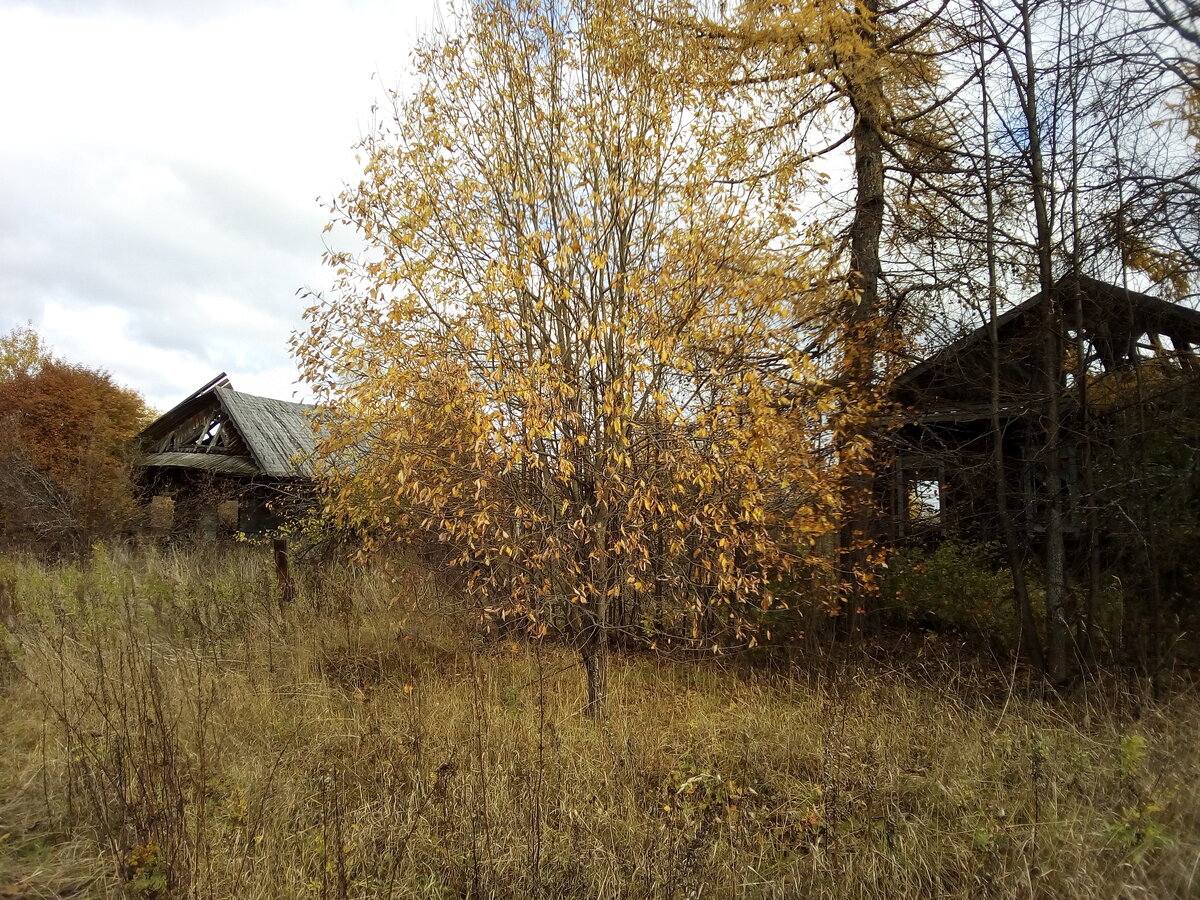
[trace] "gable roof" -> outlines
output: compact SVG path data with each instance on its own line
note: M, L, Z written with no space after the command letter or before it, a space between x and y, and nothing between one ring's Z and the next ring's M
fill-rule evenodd
M198 469L218 474L251 476L256 475L281 479L310 478L314 475L312 463L315 442L310 419L313 408L307 404L258 396L234 390L226 374L222 373L145 428L138 436L138 443L147 453L143 460L144 466ZM179 433L206 429L209 423L218 420L230 423L240 439L235 453L196 442L179 446L173 440Z

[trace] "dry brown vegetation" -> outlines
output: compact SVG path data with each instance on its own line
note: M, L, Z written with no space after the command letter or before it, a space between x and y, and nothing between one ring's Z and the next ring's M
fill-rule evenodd
M580 715L583 686L573 653L514 637L472 633L445 594L420 578L300 563L300 599L280 614L264 549L211 555L97 553L88 565L52 568L1 558L0 847L0 897L99 896L166 897L1186 897L1200 892L1200 707L1192 690L1161 703L1109 693L1047 699L964 675L932 641L906 673L880 663L765 670L727 660L685 664L645 655L614 659L610 716L601 726Z
M140 516L133 495L129 440L144 425L149 412L139 394L117 384L108 373L55 358L37 333L26 326L0 335L0 546L69 554L86 552L92 543L127 532Z

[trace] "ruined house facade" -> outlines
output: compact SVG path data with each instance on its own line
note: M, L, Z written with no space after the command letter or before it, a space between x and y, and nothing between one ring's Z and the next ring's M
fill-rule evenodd
M312 456L314 447L309 405L236 392L224 372L143 429L136 440L141 454L140 485L150 509L148 518L151 530L163 534L212 538L238 532L249 535L265 534L311 505L313 496Z
M1164 490L1175 482L1189 492L1198 461L1187 458L1200 410L1189 398L1200 382L1200 311L1089 278L1058 282L1051 297L1039 293L997 317L995 341L988 326L980 327L902 373L894 382L891 397L895 427L884 450L889 465L877 488L892 541L937 540L950 536L971 541L1000 540L1000 513L1008 515L1031 552L1037 551L1045 523L1047 368L1056 373L1061 426L1058 447L1066 537L1077 560L1085 555L1084 547L1105 539L1113 553L1122 536L1145 540L1131 524L1136 517L1136 479L1120 467L1141 453L1141 467L1169 468L1157 482L1144 470L1144 490ZM996 423L999 427L1008 508L999 508L995 459ZM1047 361L1046 322L1053 322L1053 359Z

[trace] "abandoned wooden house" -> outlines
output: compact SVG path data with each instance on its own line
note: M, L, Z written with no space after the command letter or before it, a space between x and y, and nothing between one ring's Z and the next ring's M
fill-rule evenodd
M893 540L935 540L949 536L971 541L999 540L1003 510L1028 548L1035 551L1045 527L1047 438L1047 347L1055 355L1048 366L1058 386L1059 428L1058 451L1066 535L1080 559L1085 538L1095 546L1097 530L1103 529L1111 543L1132 520L1127 495L1138 486L1124 462L1139 454L1145 471L1147 442L1183 428L1189 435L1200 427L1200 412L1196 400L1200 363L1200 311L1089 278L1058 282L1050 299L1038 293L997 317L994 340L986 324L898 375L891 395L897 414L889 448L890 472L879 481L880 504L889 512ZM996 423L999 433L1006 502L1002 510L997 489ZM1195 480L1197 450L1193 457L1166 464L1183 466L1183 481ZM1044 340L1050 322L1052 341ZM1188 452L1190 439L1179 443Z
M240 532L251 536L268 532L311 504L314 442L307 405L252 395L234 390L224 372L142 430L137 440L141 454L141 486L150 506L150 529L162 533L208 537Z

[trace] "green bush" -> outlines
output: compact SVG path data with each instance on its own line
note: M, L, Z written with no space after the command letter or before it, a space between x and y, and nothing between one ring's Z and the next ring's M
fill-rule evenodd
M1010 649L1016 645L1017 632L1011 572L999 560L998 548L992 543L972 544L949 540L933 548L909 548L897 552L890 558L883 588L884 604L896 618L905 623L984 638ZM1031 602L1037 605L1041 596L1031 596Z

